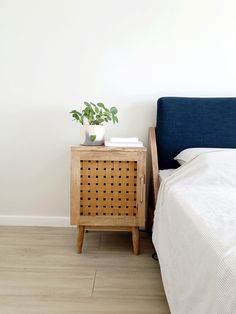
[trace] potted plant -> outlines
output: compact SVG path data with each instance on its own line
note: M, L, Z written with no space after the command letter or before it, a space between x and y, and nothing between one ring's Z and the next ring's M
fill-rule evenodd
M91 102L84 102L85 108L81 112L73 109L70 113L75 121L79 122L82 126L82 138L81 145L104 145L105 128L104 123L112 122L113 124L118 123L117 115L118 111L116 107L112 107L109 109L101 102L95 104Z

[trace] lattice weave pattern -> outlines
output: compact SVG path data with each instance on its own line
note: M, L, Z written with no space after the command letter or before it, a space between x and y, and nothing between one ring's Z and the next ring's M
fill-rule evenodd
M80 160L80 215L87 216L91 215L92 216L136 216L137 214L136 198L137 190L137 161L104 161Z

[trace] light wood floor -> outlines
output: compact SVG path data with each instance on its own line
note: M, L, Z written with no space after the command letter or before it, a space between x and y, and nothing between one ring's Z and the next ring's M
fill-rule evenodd
M150 236L145 233L141 233L141 255L137 256L133 255L132 250L131 237L129 233L97 232L90 232L85 234L83 254L78 255L75 248L76 230L71 228L19 227L0 227L0 314L92 314L96 313L103 314L164 314L169 313L161 281L158 263L151 258L153 251Z

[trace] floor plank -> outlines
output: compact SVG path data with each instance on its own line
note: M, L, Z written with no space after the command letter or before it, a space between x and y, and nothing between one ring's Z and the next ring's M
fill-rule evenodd
M103 295L108 296L126 298L132 297L143 298L154 298L156 297L165 298L162 284L159 272L154 272L153 270L145 269L142 270L133 268L128 270L124 269L120 270L116 268L116 271L110 269L108 270L97 270L96 277L93 295L95 296L102 297Z
M169 311L162 284L158 263L151 258L153 248L149 234L141 233L141 255L135 256L132 252L131 233L99 232L88 231L85 235L83 254L78 255L75 248L76 234L76 228L23 227L0 227L0 313L9 314L42 314L46 313L69 314L77 313L92 314L98 313L105 314L131 313L144 314L167 314Z

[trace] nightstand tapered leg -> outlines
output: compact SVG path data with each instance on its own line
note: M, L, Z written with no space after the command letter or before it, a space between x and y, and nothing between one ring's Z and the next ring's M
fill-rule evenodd
M137 227L132 227L132 237L133 247L133 251L135 255L139 255L140 245L139 232L139 228Z
M83 242L84 238L84 233L85 229L84 226L78 225L77 228L77 252L80 254L82 251Z

